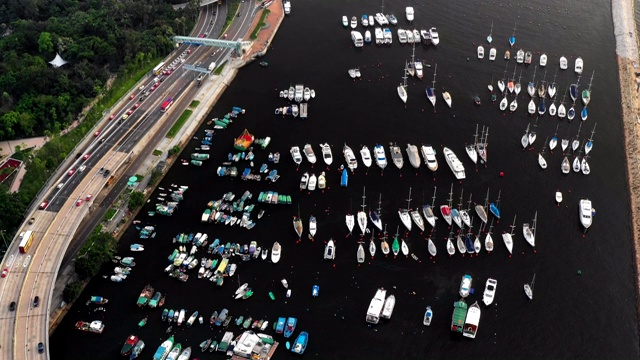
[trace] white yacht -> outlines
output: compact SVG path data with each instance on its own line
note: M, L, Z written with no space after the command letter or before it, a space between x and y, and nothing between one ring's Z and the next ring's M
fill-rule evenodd
M496 48L491 48L489 52L489 60L491 61L495 61L497 53L497 52Z
M407 37L406 30L399 28L397 31L398 39L401 44L403 44L407 43Z
M583 68L583 61L581 57L577 57L575 61L575 64L574 69L577 75L578 73L578 75L582 74Z
M480 319L481 311L480 307L476 301L474 304L469 307L466 318L463 331L463 336L473 339L476 337L477 332Z
M452 100L451 96L449 92L446 91L442 93L442 95L443 99L450 109L452 106Z
M348 16L343 15L342 18L342 23L344 27L348 27L349 25L349 21L347 17Z
M497 286L497 280L496 280L492 278L488 278L486 282L482 300L485 305L489 306L493 303Z
M481 45L480 44L477 48L477 55L478 59L483 59L484 57L484 47Z
M310 162L308 163L315 164L316 162L316 157L311 145L310 144L306 144L303 150L307 159Z
M386 319L390 319L392 315L394 309L395 303L395 296L393 295L389 295L386 299L384 303L384 307L383 308L381 317Z
M540 57L539 63L541 67L545 67L547 63L547 56L544 52Z
M335 247L334 243L332 239L330 239L326 245L325 247L324 254L324 259L327 260L334 260L335 258Z
M330 145L327 143L323 143L325 144L320 144L320 146L322 150L322 156L324 161L327 165L331 165L333 160L332 158L332 154Z
M376 165L377 164L383 171L387 165L387 161L385 151L383 146L378 144L374 147L374 153Z
M349 169L352 171L356 169L358 164L352 149L345 144L343 148L343 153Z
M364 43L364 39L362 35L359 31L354 30L352 31L351 32L351 37L355 47L363 47Z
M423 70L423 68L422 61L420 60L414 63L415 74L418 79L422 79L424 75Z
M358 23L357 20L356 16L352 16L350 23L350 27L353 29L355 29L356 28Z
M433 27L429 29L429 33L432 44L436 46L439 44L439 35L436 28L434 27Z
M430 170L435 172L438 168L438 163L436 157L435 151L431 145L427 144L428 145L422 145L421 148L421 152L425 163L429 169Z
M281 255L281 248L280 244L276 241L273 245L272 247L271 254L271 260L274 264L279 262Z
M568 62L566 57L565 56L561 56L559 61L559 65L560 69L565 70L568 68Z
M372 160L370 152L367 146L365 144L360 151L363 163L367 168L371 166L372 164Z
M384 37L382 29L380 27L376 27L374 30L374 33L376 45L382 45L384 42Z
M398 169L402 169L403 165L403 159L401 151L399 147L395 145L391 145L390 147L390 151L392 159L394 164Z
M378 323L385 303L386 295L386 290L383 288L379 288L374 296L371 301L366 315L366 323L376 324Z
M407 152L409 160L412 166L417 169L419 168L421 164L420 157L418 153L418 151L417 146L411 144L407 144L406 152Z
M465 179L466 175L465 174L465 170L463 165L452 150L444 146L443 152L445 159L447 163L451 169L454 175L458 180Z

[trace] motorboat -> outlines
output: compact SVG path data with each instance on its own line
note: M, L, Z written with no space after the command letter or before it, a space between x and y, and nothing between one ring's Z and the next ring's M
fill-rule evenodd
M314 216L310 216L309 225L309 233L312 238L314 237L317 231L317 220Z
M291 146L290 152L294 161L296 165L300 165L302 161L302 158L299 147L297 146L293 146L292 148Z
M345 144L343 148L343 153L349 169L353 172L357 167L357 161L353 152L351 148Z
M318 188L322 190L326 188L326 181L325 172L322 172L318 177ZM258 218L260 218L259 216Z
M358 31L354 30L352 31L351 32L351 38L353 43L356 48L361 47L363 47L364 43L364 39L363 34Z
M433 45L436 46L439 44L439 35L437 31L436 27L433 27L429 29L429 36Z
M292 353L300 355L304 354L305 351L308 343L308 338L309 336L307 332L303 331L298 335L291 348Z
M496 48L491 47L489 53L489 60L491 61L495 61L497 55L497 51Z
M364 42L367 43L371 43L372 41L372 35L370 30L366 30L364 36Z
M568 68L568 62L566 57L565 56L561 56L559 60L559 65L560 69L565 70Z
M360 264L364 263L365 259L365 251L363 246L362 243L360 243L357 250L357 262Z
M376 45L382 45L384 42L384 36L383 31L380 27L376 27L374 30L374 35L376 40Z
M417 169L420 167L421 163L420 156L419 157L417 146L411 144L407 144L407 146L406 150L409 160L410 163L413 167Z
M421 147L421 151L423 158L423 159L429 170L433 171L435 172L438 168L438 163L436 157L435 151L431 145L427 144L428 145L422 145Z
M442 94L443 99L450 109L452 106L452 99L450 93L445 91Z
M349 69L348 72L349 76L353 79L356 79L356 73L355 69L351 68L353 69Z
M387 161L385 151L383 146L378 144L374 147L374 153L376 165L377 164L383 171L387 165Z
M407 43L407 37L406 30L399 28L397 31L397 33L398 39L401 44L403 44Z
M300 183L300 190L306 190L308 185L309 178L309 174L310 173L306 172L302 175Z
M375 16L375 21L381 26L388 25L389 23L389 22L385 15L381 13L376 13Z
M309 163L314 164L316 163L316 157L311 145L312 144L306 144L303 150L306 157L309 162Z
M509 103L509 108L510 112L515 112L517 109L518 105L517 101L517 97L516 96L510 104Z
M525 53L524 64L527 65L531 64L532 60L532 52L530 51L526 51Z
M303 99L308 102L311 97L311 91L309 87L305 87L303 91Z
M463 164L459 161L457 157L453 151L447 147L443 147L443 152L445 159L451 170L456 178L456 179L460 180L465 179L466 176Z
M465 274L462 278L459 289L459 293L462 298L467 298L465 297L469 296L472 284L472 278L469 274Z
M478 59L483 59L484 57L484 47L481 45L480 44L477 48L477 55Z
M320 146L322 150L322 155L323 159L326 164L327 165L331 165L333 160L332 155L331 148L329 144L327 143L323 143L325 144L320 144Z
M431 238L428 238L428 250L430 255L432 256L436 256L437 254L437 249L435 244Z
M280 244L276 241L273 245L271 251L271 260L273 264L278 263L279 259L280 261L281 253L281 248Z
M547 63L547 56L544 52L540 57L539 63L541 67L545 67Z
M403 165L403 159L401 151L399 147L395 145L391 145L390 148L390 153L394 164L398 169L402 169Z
M357 27L358 21L357 23L357 18L354 16L352 16L350 23L350 27L353 29L355 29Z
M557 190L556 189L555 196L555 201L556 201L558 208L563 199L563 195L561 191Z
M391 25L397 25L398 21L394 14L387 14L386 17L388 21Z
M474 304L469 307L466 318L463 331L463 336L469 338L474 339L476 336L480 319L481 311L480 307L476 301Z
M430 306L427 306L426 309L423 319L423 325L426 326L430 326L433 316L433 312Z
M372 160L370 152L367 146L365 144L360 151L363 163L367 168L371 166L372 164Z
M403 254L403 255L408 256L409 254L409 249L407 244L404 239L402 239L401 244L401 250Z
M330 260L330 261L335 259L335 246L334 242L331 238L325 246L324 255L324 259L326 260Z
M524 50L520 49L519 49L516 54L516 60L518 64L520 64L524 63L524 57L525 55Z
M348 27L349 25L349 21L347 17L348 16L343 15L342 18L342 23L344 27Z
M303 226L302 219L298 216L294 216L292 222L294 230L300 239L303 232Z
M581 223L585 229L585 231L591 226L592 222L593 215L595 211L592 207L591 201L587 199L581 199L579 203L579 214Z
M550 116L555 116L557 112L557 107L556 109L555 100L549 107L548 111Z
M575 61L575 64L574 69L575 73L579 75L582 74L583 68L583 61L581 57L577 57Z
M361 20L361 24L364 28L365 27L369 26L368 17L367 15L362 15Z
M418 79L422 79L423 77L423 68L422 61L415 61L414 64L415 74Z
M537 212L536 212L533 220L533 224L531 225L528 223L523 223L522 227L523 231L523 235L526 241L533 247L535 247L535 236L536 228L537 216Z
M414 20L414 11L413 7L409 6L407 6L405 10L407 20L410 22Z

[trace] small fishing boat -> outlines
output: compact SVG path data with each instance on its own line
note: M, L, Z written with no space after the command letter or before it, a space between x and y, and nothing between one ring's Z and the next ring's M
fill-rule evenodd
M485 284L485 288L483 293L483 297L482 301L486 306L490 306L493 302L495 297L495 293L497 288L497 280L496 280L492 278L488 278Z
M452 100L451 96L449 92L446 91L442 93L442 95L443 99L450 109L452 106Z
M561 191L557 190L556 189L555 196L555 201L556 201L558 208L563 199L563 195Z
M430 326L433 317L433 313L432 310L430 306L427 306L426 309L423 319L423 325L426 326Z

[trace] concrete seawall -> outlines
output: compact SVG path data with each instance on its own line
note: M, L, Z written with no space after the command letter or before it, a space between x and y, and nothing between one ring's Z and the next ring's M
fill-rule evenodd
M638 90L638 78L635 73L640 71L638 59L638 36L634 16L634 1L624 0L612 0L612 11L616 44L616 52L618 63L621 98L622 121L624 133L627 173L627 178L630 194L631 227L636 261L635 273L636 283L636 298L637 314L640 314L640 264L640 122L640 102ZM640 332L640 318L638 318L638 328Z

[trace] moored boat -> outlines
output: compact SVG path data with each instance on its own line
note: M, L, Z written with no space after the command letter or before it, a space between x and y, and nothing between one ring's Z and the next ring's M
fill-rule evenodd
M480 307L476 301L474 304L470 306L467 313L463 332L463 336L473 339L476 337L477 332L480 319L481 311Z
M134 335L130 335L126 340L121 350L121 355L124 356L130 355L132 351L134 346L136 345L138 341L138 337Z
M446 161L457 180L465 179L466 178L464 167L455 154L452 150L447 147L444 147L443 152Z
M304 354L305 351L308 343L308 333L304 331L302 331L298 336L294 342L293 346L291 347L291 351L296 354L300 355Z

